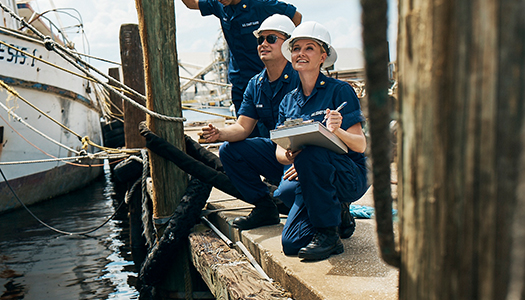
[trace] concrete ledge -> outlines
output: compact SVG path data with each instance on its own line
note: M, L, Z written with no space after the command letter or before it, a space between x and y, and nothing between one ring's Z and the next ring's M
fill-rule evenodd
M248 214L250 210L236 210L219 212L211 214L207 217L216 226L233 242L240 241L246 246L269 277L280 283L283 288L292 293L294 299L309 300L331 299L335 300L346 299L374 299L383 300L398 299L398 270L385 264L379 256L375 219L358 219L355 233L352 237L343 241L345 249L343 254L332 256L326 260L315 262L303 262L297 257L283 255L281 244L281 232L287 216L281 216L281 224L263 227L241 232L231 226L231 222L235 217ZM234 200L230 196L214 188L207 209L234 208L248 205L240 200ZM369 190L362 199L354 204L373 206L371 190Z

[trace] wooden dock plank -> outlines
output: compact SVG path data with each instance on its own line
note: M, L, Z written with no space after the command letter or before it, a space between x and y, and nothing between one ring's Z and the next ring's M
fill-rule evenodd
M250 299L270 300L289 299L289 295L266 279L253 267L247 259L236 250L231 248L211 230L193 232L189 237L190 243L192 260L194 265L208 286L213 295L218 299Z

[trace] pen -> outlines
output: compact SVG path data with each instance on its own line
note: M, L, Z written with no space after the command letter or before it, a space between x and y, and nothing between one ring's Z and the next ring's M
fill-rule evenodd
M337 107L335 111L338 112L347 105L347 102L346 101L344 102L338 107ZM328 116L326 113L325 116L322 122L320 123L324 123L327 120Z

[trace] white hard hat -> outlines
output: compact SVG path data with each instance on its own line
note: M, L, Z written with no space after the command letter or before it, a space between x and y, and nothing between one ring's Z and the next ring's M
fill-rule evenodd
M258 39L260 32L268 30L272 30L282 32L287 38L291 35L295 28L295 24L291 20L289 17L279 14L274 14L263 21L261 25L257 30L253 31L253 33Z
M321 67L325 68L329 67L333 65L337 59L337 53L331 45L331 39L330 35L328 31L324 26L319 23L313 21L309 21L300 24L293 32L290 38L283 42L281 49L283 55L287 60L291 62L291 47L296 40L301 39L312 39L318 42L321 46L325 47L327 53L327 57Z

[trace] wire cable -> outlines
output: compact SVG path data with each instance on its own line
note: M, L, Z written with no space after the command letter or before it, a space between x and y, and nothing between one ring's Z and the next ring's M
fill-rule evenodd
M77 155L81 154L80 153L80 151L78 151L53 139L26 122L19 116L11 110L7 108L4 104L0 102L0 107L4 109L13 119L21 123L39 135L53 143ZM23 138L21 134L14 128L0 115L0 118L14 131L20 136ZM24 138L28 143L30 142Z
M48 65L65 72L86 80L91 81L95 83L99 83L97 81L90 78L81 74L77 73L74 72L62 67L47 61L46 60L32 54L23 50L16 48L16 47L6 43L6 42L0 40L0 44L5 46L13 50L17 51L26 56L41 62Z
M105 61L104 59L98 58L85 54L70 50L52 40L48 37L44 37L44 43L60 56L81 71L87 75L85 76L74 72L47 61L15 47L0 40L0 44L19 52L24 55L49 65L53 67L83 79L103 85L106 88L114 93L118 94L133 105L151 116L167 121L183 122L187 119L180 117L171 117L162 115L151 111L141 105L128 97L119 93L127 93L146 101L146 97L109 76L101 72L92 66L76 57L73 54L89 57ZM208 84L230 87L232 85L227 83L214 82L181 76L178 76L183 79ZM108 80L110 84L104 83L89 73L85 66L93 70ZM77 61L73 61L62 53L56 50L56 46L70 56L79 61L86 66L79 65ZM213 113L202 111L200 112L213 115ZM235 117L227 116L225 118L236 119ZM114 64L120 64L112 61L106 61ZM29 28L33 31L30 26L26 26Z
M46 113L34 105L24 98L14 89L5 83L4 81L0 80L0 87L6 89L8 93L14 96L23 101L28 105L64 129L77 137L81 141L82 145L82 149L86 150L89 145L108 152L117 153L123 152L126 153L136 153L136 150L116 149L106 147L99 145L95 143L90 140L89 136L85 136L83 137L69 128L62 124Z
M43 115L56 124L65 130L69 132L74 135L80 139L82 139L82 136L72 130L59 122L52 117L48 114L37 107L23 97L15 90L4 82L4 81L0 80L0 87L1 87L7 90L7 92L11 94L21 100L41 114Z
M77 156L75 157L59 158L46 152L37 146L26 138L12 126L0 114L0 119L2 119L9 128L29 144L33 147L53 159L46 159L26 161L8 162L0 162L0 165L13 165L34 163L51 162L58 161L75 166L84 167L92 167L103 166L103 164L88 164L88 165L69 162L67 160L79 160L87 158L92 160L97 159L119 159L118 161L114 161L109 163L112 164L117 163L129 156L131 152L132 153L142 151L139 149L127 149L126 153L125 151L115 151L115 153L110 153L106 152L105 156L102 152L91 154L84 154L87 152L85 150L79 151L73 151ZM68 150L70 149L66 146L51 139L50 141L60 146L64 146ZM34 128L28 124L25 125L32 129ZM4 106L1 102L0 106ZM48 137L45 134L44 137ZM40 131L35 131L38 133Z
M123 199L113 214L105 221L101 224L89 230L78 232L69 232L58 229L46 223L39 218L23 203L9 183L4 173L0 167L0 172L7 186L17 200L32 217L42 225L47 228L55 232L62 234L71 236L76 235L80 236L89 234L98 230L104 226L111 220L115 217L117 213L125 202Z
M84 73L84 74L114 93L119 94L112 86L94 77L89 71L89 68L106 79L111 84L118 86L139 98L144 99L144 96L134 90L102 72L85 61L68 49L60 44L53 41L51 37L45 35L40 32L34 27L19 16L6 6L0 3L0 7L18 21L33 32L44 42L44 46L50 51L53 51ZM186 121L186 118L180 117L166 116L150 110L125 95L121 94L120 96L134 106L151 116L165 121L180 122Z

